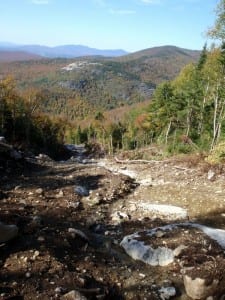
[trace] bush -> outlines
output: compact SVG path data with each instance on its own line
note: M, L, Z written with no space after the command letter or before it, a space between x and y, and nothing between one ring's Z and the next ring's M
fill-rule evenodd
M225 141L222 141L214 147L214 148L211 152L206 159L206 161L212 164L215 164L225 162Z

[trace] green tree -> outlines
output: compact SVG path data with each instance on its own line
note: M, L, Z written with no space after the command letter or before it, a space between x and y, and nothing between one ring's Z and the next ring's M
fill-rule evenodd
M217 40L224 41L225 39L225 0L220 0L215 10L216 15L216 19L214 25L208 30L207 35L210 37L214 39L219 39Z

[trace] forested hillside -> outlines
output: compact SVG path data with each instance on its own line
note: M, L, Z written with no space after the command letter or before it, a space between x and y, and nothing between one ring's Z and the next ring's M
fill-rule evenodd
M224 59L223 46L209 49L205 46L198 60L198 52L184 50L173 47L165 47L147 50L118 59L85 58L73 61L65 59L18 62L2 64L1 73L2 80L1 86L3 98L6 104L2 104L1 123L3 136L7 131L7 136L19 138L23 131L15 133L22 126L26 126L26 140L33 143L35 136L30 136L31 124L28 126L24 123L44 123L37 118L53 119L57 130L43 129L41 135L50 132L62 131L60 139L66 141L76 143L95 141L99 142L111 152L118 148L128 149L142 146L152 143L162 143L168 145L168 151L175 151L188 152L198 148L209 149L213 148L223 136L224 116ZM193 62L185 65L178 76L174 76L178 71L180 65L185 64L185 60ZM114 108L124 107L123 112L119 117ZM7 111L10 116L10 127L4 115ZM4 78L13 73L15 78L11 80ZM138 105L134 108L128 105L141 103L142 101L145 105ZM23 116L29 116L30 120L25 120ZM146 100L149 104L146 108ZM160 79L156 77L160 74Z

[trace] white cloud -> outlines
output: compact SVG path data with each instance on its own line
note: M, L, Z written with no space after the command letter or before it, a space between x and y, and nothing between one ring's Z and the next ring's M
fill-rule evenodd
M31 1L33 4L42 5L46 5L50 3L50 1L48 0L33 0Z
M108 11L112 14L117 15L129 15L134 14L137 12L133 10L117 10L111 9Z

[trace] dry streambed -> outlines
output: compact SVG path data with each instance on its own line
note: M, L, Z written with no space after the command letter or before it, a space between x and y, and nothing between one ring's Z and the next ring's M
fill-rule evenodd
M126 162L120 163L108 160L67 163L62 164L41 160L31 168L19 176L14 176L8 171L1 183L1 221L10 224L17 224L19 231L18 238L1 246L0 295L2 299L158 299L207 299L222 299L225 287L224 269L225 265L224 245L225 207L224 173L212 170L203 171L200 166L190 167L185 163L171 160L163 162L135 163ZM217 232L210 230L211 227L223 229Z

